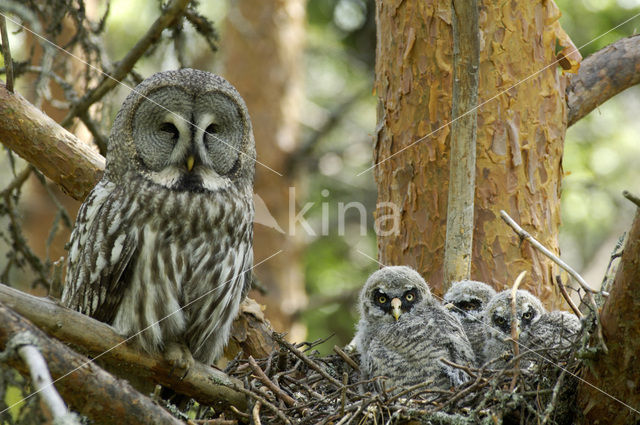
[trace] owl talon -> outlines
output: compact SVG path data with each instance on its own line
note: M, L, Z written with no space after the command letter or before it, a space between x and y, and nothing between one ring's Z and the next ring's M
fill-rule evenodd
M176 370L180 376L181 374L180 380L185 379L190 369L194 365L194 360L188 347L182 343L170 342L166 347L163 354L165 359L171 366L170 375L173 375Z

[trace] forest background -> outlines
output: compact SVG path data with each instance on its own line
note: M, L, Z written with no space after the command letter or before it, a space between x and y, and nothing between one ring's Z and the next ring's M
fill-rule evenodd
M371 166L376 126L376 97L373 91L375 51L374 2L356 0L311 0L282 2L282 19L291 21L280 36L287 48L280 64L238 59L260 48L259 34L251 34L252 29L260 28L260 17L246 11L259 9L246 0L241 10L236 2L202 2L197 9L214 23L217 36L214 50L186 24L181 48L166 40L139 61L134 70L142 77L184 65L220 73L238 87L250 106L258 145L258 159L285 175L283 179L259 169L255 193L268 204L278 205L261 224L256 224L256 260L262 260L275 248L284 250L277 260L255 271L265 293L254 292L277 330L288 331L290 340L312 340L336 334L332 342L342 346L352 338L356 316L354 298L367 276L379 266L365 255L377 258L373 211L376 203L376 188L372 172L359 174ZM567 130L564 147L560 241L560 254L595 288L602 278L610 254L621 233L629 228L635 208L621 196L622 189L636 190L640 181L640 87L633 87L605 103ZM79 203L61 193L53 183L42 184L36 175L29 176L17 207L26 247L40 259L30 257L28 251L16 250L10 228L11 219L3 209L0 221L0 281L38 295L46 295L51 288L43 281L52 280L61 269L54 264L62 256ZM557 0L563 28L580 49L584 57L619 39L636 33L640 19L633 20L589 44L586 44L640 11L640 0ZM113 61L125 55L159 15L159 2L111 1L103 33L104 50ZM27 60L35 44L32 35L7 22L14 61ZM99 128L106 135L112 120L128 90L120 86L104 99ZM12 172L24 169L25 162L4 150L0 155L0 190L13 179ZM270 84L274 89L266 98L256 98L246 76L278 74L274 81L254 78L257 84ZM294 195L296 215L310 205L304 215L313 232L300 226L290 229L290 200ZM38 105L29 74L17 80L16 91ZM43 98L41 107L58 122L65 118L64 107ZM87 15L97 23L106 12L105 2L87 1ZM357 207L346 210L344 229L340 229L340 206L353 202L364 205L366 225ZM80 123L71 128L82 140L89 141L95 137ZM71 222L65 222L65 214L58 207L64 207ZM266 114L273 109L277 117Z

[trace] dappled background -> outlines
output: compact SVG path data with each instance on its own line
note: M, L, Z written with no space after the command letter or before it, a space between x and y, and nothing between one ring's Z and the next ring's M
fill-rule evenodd
M237 86L248 103L255 125L259 160L285 176L281 177L259 165L255 193L263 200L278 226L256 224L256 262L275 252L274 246L284 249L277 259L255 269L260 288L251 294L267 306L265 312L278 330L289 331L294 340L323 338L335 333L332 343L345 344L351 339L355 320L354 297L368 274L379 267L362 253L376 258L376 243L373 229L376 191L372 172L361 173L371 165L376 122L376 97L372 90L375 55L374 2L357 0L329 0L289 1L273 15L251 15L237 4L259 4L262 0L239 2L202 2L196 10L213 22L214 33L207 39L188 23L178 30L165 30L163 41L138 61L134 73L143 78L161 70L189 66L220 73ZM621 190L637 191L640 181L640 88L634 87L612 99L570 128L566 134L560 243L562 257L579 271L593 287L599 285L610 254L621 233L629 227L635 206L622 198ZM48 283L59 281L62 271L60 260L79 204L33 172L18 197L4 193L0 203L0 281L42 295L59 290ZM640 0L557 0L563 15L560 22L584 57L618 39L635 33L640 26L640 17L606 33L640 11ZM95 53L104 65L113 66L147 30L159 14L158 2L112 1L100 36L102 50ZM61 87L51 81L49 94L36 93L34 75L27 72L18 79L16 90L59 122L67 115ZM128 89L120 86L89 112L103 137ZM12 51L15 61L25 61L40 48L34 37L8 21ZM0 157L0 191L4 190L25 167L25 162L4 150ZM250 58L268 48L269 31L277 31L285 48L268 53L280 62L253 62ZM86 0L86 14L97 27L106 13L106 3ZM97 138L83 123L75 123L68 128L88 143ZM57 42L67 44L72 23L69 18L61 22ZM84 65L69 56L63 58L76 73L84 73ZM77 91L82 92L82 83L92 86L98 78L96 72L79 81ZM275 88L266 99L257 95L261 84ZM312 230L290 220L300 212ZM257 89L242 76L257 76ZM127 78L128 86L136 83L136 75ZM84 58L84 53L78 48L72 52Z

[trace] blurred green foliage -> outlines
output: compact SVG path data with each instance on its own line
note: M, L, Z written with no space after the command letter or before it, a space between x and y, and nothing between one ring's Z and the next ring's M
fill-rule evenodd
M584 274L585 278L594 286L600 283L608 257L619 235L628 229L636 208L621 196L622 189L640 194L640 123L637 118L640 107L640 87L635 86L613 98L571 127L566 134L563 165L566 175L563 181L562 202L562 224L560 236L561 253L566 260ZM640 0L558 0L557 4L563 12L560 22L584 57L621 38L636 34L640 27Z

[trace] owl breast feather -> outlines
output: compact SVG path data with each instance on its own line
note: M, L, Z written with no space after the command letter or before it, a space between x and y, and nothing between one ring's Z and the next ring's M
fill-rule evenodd
M96 196L104 202L89 205L84 214L92 219L84 233L85 245L75 250L81 261L70 258L70 274L80 277L75 293L67 295L67 305L111 324L123 335L133 336L146 352L159 352L167 342L175 341L186 344L196 359L211 363L219 356L228 338L230 327L248 285L252 260L252 230L253 208L251 198L230 190L200 193L160 190L153 183L144 182L116 188L107 196ZM72 251L75 244L72 237Z

